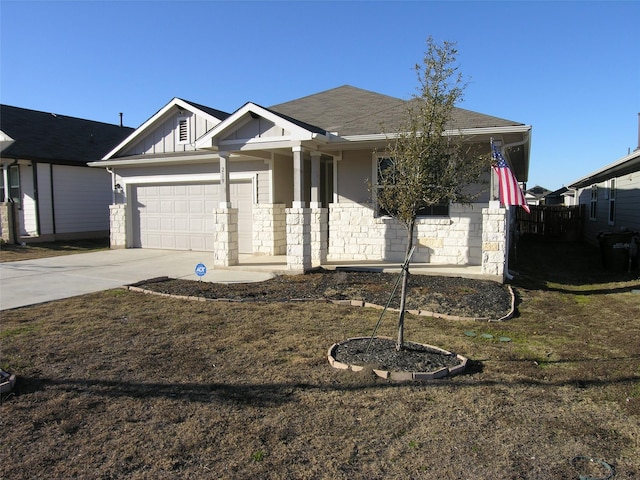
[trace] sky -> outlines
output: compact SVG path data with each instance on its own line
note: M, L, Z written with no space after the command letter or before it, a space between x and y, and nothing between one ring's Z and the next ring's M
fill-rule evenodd
M419 85L413 65L422 62L429 35L437 42L456 42L459 70L468 84L459 107L533 126L528 188L538 185L553 191L627 155L639 146L640 78L640 1L446 1L322 1L122 1L60 1L0 0L0 102L8 105L116 124L122 111L126 126L138 127L176 96L231 113L250 101L266 107L347 84L408 100Z

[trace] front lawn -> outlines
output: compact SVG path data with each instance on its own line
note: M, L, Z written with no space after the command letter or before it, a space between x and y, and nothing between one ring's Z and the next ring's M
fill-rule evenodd
M1 401L0 479L62 478L201 479L205 478L298 479L574 479L581 475L606 476L603 464L582 458L600 459L615 468L615 478L640 478L640 280L634 275L599 271L597 263L569 257L594 252L523 244L515 268L523 273L513 284L518 300L518 316L501 324L407 316L406 340L431 344L469 357L472 363L465 374L429 383L390 383L367 372L358 374L330 368L325 354L334 342L372 332L380 314L379 310L314 303L246 303L194 302L137 293L119 289L3 312L0 324L0 366L18 374L17 389ZM386 314L379 335L394 336L395 316Z

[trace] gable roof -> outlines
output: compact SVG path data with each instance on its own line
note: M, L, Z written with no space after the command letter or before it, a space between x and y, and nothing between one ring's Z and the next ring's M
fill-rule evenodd
M383 129L390 133L396 131L400 126L406 112L406 101L401 99L361 89L348 85L339 87L298 99L268 107L272 111L298 119L321 128L329 132L335 132L341 136L364 135L382 133ZM454 108L452 120L457 129L523 126L524 124L459 108Z
M293 140L301 141L306 140L312 140L320 135L325 136L326 132L319 128L296 119L270 110L251 102L248 102L222 122L196 140L196 148L220 147L222 142L222 148L233 145L235 149L243 145L245 150L251 149L251 144L259 144L264 141ZM260 118L264 118L270 122L288 131L288 135L284 137L270 137L253 139L222 140L223 136L228 134L251 119Z
M85 165L89 162L100 159L111 148L132 132L132 128L50 113L26 109L14 106L0 105L0 130L13 140L0 153L1 157L29 160L47 163L74 165Z
M229 113L182 99L175 97L168 103L136 129L132 132L111 150L104 154L103 159L108 159L117 155L144 135L156 122L161 121L164 116L174 108L188 110L194 113L198 113L216 125L230 116Z

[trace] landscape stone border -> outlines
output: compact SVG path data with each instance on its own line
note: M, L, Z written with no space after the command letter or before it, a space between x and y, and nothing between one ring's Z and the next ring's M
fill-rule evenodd
M487 317L468 317L456 315L451 315L424 310L407 310L407 313L419 316L425 316L435 318L441 318L449 320L476 321L499 322L507 320L513 317L515 312L515 295L510 285L507 285L511 300L511 304L509 312L501 318L494 320ZM244 303L257 302L253 299L248 300L242 299L214 298L209 298L194 296L177 295L153 291L136 286L144 283L150 280L145 280L132 285L124 286L128 290L141 293L191 301L207 302L207 301L232 303L230 302ZM291 299L287 302L299 302L330 303L340 305L363 307L378 309L383 309L386 307L360 300L334 300L322 298L314 299L305 299ZM399 309L393 308L386 309L393 312L399 312ZM159 280L159 277L152 280ZM168 279L170 277L161 277Z
M461 373L466 367L468 359L462 355L456 354L456 358L460 361L460 364L453 367L443 367L435 371L431 372L390 371L378 369L372 369L377 376L384 379L396 381L408 381L415 380L420 381L433 380ZM369 339L372 337L354 337L334 344L330 347L327 354L330 365L334 368L344 370L350 370L354 372L359 372L365 369L365 366L347 364L337 361L334 354L335 350L341 345L351 341ZM453 355L453 353L435 346L424 344L418 344L435 353L449 356ZM379 338L390 339L387 337L375 337Z

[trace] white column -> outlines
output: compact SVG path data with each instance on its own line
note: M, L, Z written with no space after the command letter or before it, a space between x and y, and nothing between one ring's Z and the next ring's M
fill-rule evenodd
M294 196L292 208L297 209L305 208L304 193L303 189L304 187L304 171L303 150L302 146L292 147L293 155L293 168Z
M320 164L321 152L311 152L311 199L310 208L321 208L320 195Z
M3 164L2 168L3 180L5 188L4 189L4 198L0 200L3 202L8 202L9 197L10 193L9 183L8 172L8 166Z
M229 152L219 151L220 165L220 175L219 208L231 208L230 196L229 179L229 169L228 167L230 154Z

